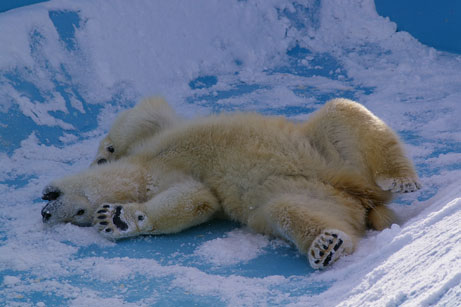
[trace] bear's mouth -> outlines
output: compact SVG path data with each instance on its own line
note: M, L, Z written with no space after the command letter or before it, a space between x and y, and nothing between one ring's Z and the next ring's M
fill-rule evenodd
M77 226L82 227L88 227L92 226L92 225L91 221L79 221L77 220L73 217L60 217L56 210L52 210L57 206L60 204L56 201L51 201L41 209L42 221L43 223L48 225L52 225L60 223L70 223ZM79 216L78 212L75 216Z
M84 215L83 214L79 214L81 210L77 211L75 215L71 216L65 213L62 207L63 204L58 200L49 201L41 210L42 220L44 224L52 225L60 223L71 223L78 226L85 227L92 226L91 221L87 221L84 219L79 220L74 218Z
M71 224L81 227L91 227L92 225L92 223L90 222L82 222L70 221Z

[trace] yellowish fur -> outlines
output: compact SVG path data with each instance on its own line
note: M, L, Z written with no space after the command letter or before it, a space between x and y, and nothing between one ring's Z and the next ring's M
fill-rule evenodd
M104 236L115 239L143 234L156 234L177 232L210 219L221 211L230 219L243 223L256 231L285 239L295 244L302 253L309 255L310 264L316 267L315 257L327 251L332 255L344 240L344 253L351 253L368 225L376 229L389 227L393 219L392 213L385 205L391 200L391 192L378 184L381 178L398 179L417 188L417 179L412 164L403 154L401 143L391 129L365 108L352 101L342 99L329 102L305 123L295 124L283 118L267 117L255 114L218 115L166 129L135 148L129 155L109 164L96 167L82 173L55 181L46 191L55 191L61 195L44 209L47 221L60 221L54 217L60 211L73 212L82 207ZM325 236L342 242L323 251L318 248ZM80 216L65 220L84 225L84 217ZM330 264L322 258L324 266Z
M377 206L368 212L367 219L368 226L372 229L378 230L380 231L390 227L393 224L397 222L397 218L392 210L382 204L381 206Z
M302 124L303 133L310 139L313 146L329 159L338 159L358 170L367 178L374 180L378 184L388 178L412 178L416 180L417 176L413 166L404 153L402 145L397 135L381 120L363 106L350 100L344 99L335 99L330 101L307 121Z
M364 180L375 182L383 191L402 192L411 192L420 188L417 176L412 163L404 153L403 147L397 135L380 119L363 106L348 99L335 99L330 101L321 109L315 113L302 126L303 133L311 140L311 144L329 160L338 160L361 174ZM381 230L388 227L396 221L394 214L387 207L379 206L390 201L390 195L381 194L372 203L369 209L369 226L374 229ZM365 192L359 184L356 190L360 193ZM378 188L374 185L373 189Z
M152 97L143 100L137 104L134 108L124 111L116 118L108 134L100 143L96 157L91 164L92 166L116 160L128 154L132 149L143 141L176 124L179 120L174 111L167 103L164 99L156 97Z

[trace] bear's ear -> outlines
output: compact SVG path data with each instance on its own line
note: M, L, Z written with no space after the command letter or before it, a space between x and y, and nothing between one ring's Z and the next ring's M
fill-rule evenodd
M47 186L43 191L42 199L45 200L52 201L50 200L55 200L61 195L61 191L56 187L51 186Z

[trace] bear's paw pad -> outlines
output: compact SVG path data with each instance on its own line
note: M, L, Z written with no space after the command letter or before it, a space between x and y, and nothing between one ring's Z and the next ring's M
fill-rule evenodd
M94 224L98 231L105 237L111 239L115 239L133 236L138 233L138 228L136 224L129 215L127 211L122 205L118 204L103 204L96 212L94 219ZM141 214L137 212L138 218L138 222L142 222L145 217ZM139 218L140 215L143 218Z
M327 229L315 238L310 247L308 253L308 259L310 264L312 268L317 269L322 269L330 265L334 262L341 256L350 253L352 250L352 242L349 236L343 232L335 229Z
M421 189L421 184L417 178L405 177L400 178L378 178L377 183L380 188L386 191L389 191L393 193L407 193L414 192Z

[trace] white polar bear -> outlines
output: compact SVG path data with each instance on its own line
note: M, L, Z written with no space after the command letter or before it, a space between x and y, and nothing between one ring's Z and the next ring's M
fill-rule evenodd
M115 120L108 134L100 143L96 157L91 164L92 166L116 160L126 155L145 140L174 125L180 120L172 108L167 103L164 99L153 97L145 99L140 102L133 108L122 112Z
M100 165L78 174L55 181L45 188L43 198L50 201L42 210L43 221L47 223L68 222L84 226L93 224L104 237L115 239L150 234L165 234L177 232L212 219L215 215L224 213L229 219L243 223L255 231L285 239L295 244L301 253L306 254L312 268L324 268L342 255L351 253L367 228L382 229L391 225L393 217L392 211L385 206L390 201L392 192L411 192L421 188L412 164L404 155L400 141L387 125L362 106L350 100L338 99L329 102L306 122L297 124L284 119L251 114L219 115L175 126L161 132L138 148L131 154L109 164Z

